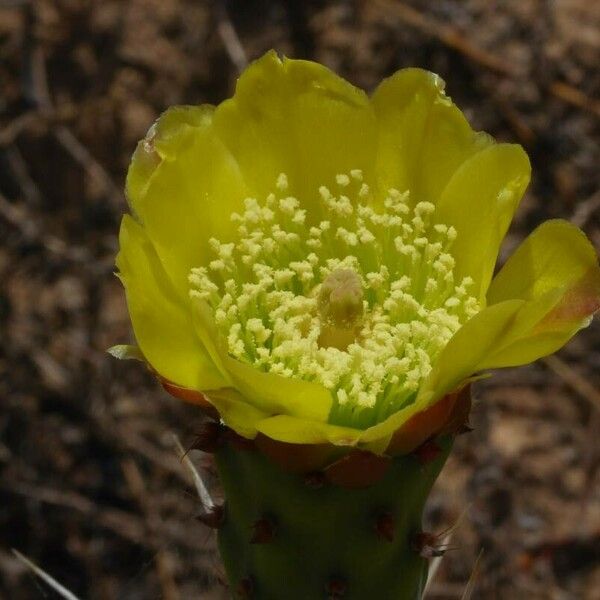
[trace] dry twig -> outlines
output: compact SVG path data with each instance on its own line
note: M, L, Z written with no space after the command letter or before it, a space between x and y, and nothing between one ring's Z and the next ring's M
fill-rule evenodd
M29 243L36 242L40 244L51 253L74 262L86 262L90 260L89 252L84 248L68 246L63 240L53 235L44 233L31 216L27 212L22 205L16 205L10 202L0 193L0 217L4 218L9 224L17 228L24 239Z
M373 4L385 11L394 15L405 23L427 35L435 38L474 62L497 74L515 79L520 79L528 75L521 69L517 69L507 61L500 58L493 53L478 46L469 41L458 29L447 24L438 22L427 15L401 2L395 2L388 0L373 0ZM589 112L600 117L600 102L589 97L582 91L564 82L556 81L549 84L547 89L550 94L566 103Z
M65 125L58 125L51 131L57 140L67 151L77 163L81 165L91 178L99 182L104 189L118 206L121 202L122 194L119 187L116 185L106 170L92 155L87 148L75 136Z
M26 130L30 127L46 120L45 116L38 110L32 110L23 113L13 119L5 126L0 131L0 147L7 146L14 142L22 132Z
M449 25L440 23L432 19L423 13L401 2L395 2L388 0L375 0L374 4L389 12L410 26L426 34L438 39L447 46L457 51L471 60L487 68L487 69L505 76L518 77L524 74L492 53L477 46L469 41L455 28Z
M571 222L581 228L581 227L585 226L594 213L600 209L600 189L588 198L579 203L571 218Z
M138 545L153 548L146 536L146 527L142 519L133 513L117 509L99 506L86 497L74 492L57 490L52 488L39 486L25 482L13 482L8 486L0 485L0 488L8 492L30 498L39 502L70 509L86 516L93 525L109 530L120 537ZM185 548L196 551L205 550L204 546L192 536L188 535L190 530L178 521L161 521L160 526L160 533Z
M567 103L600 117L600 101L589 97L582 91L564 82L556 81L550 84L549 89L551 94Z
M30 175L27 164L20 151L16 145L10 145L5 151L7 161L22 191L24 197L31 206L38 206L41 201L42 195L37 185Z
M546 365L562 379L575 391L589 402L596 409L600 410L600 392L590 383L585 379L567 363L554 354L543 359Z
M114 200L117 205L121 202L122 195L120 189L114 182L106 170L92 155L89 151L76 137L67 126L60 124L55 124L50 129L56 139L77 163L81 165L91 178L99 182L110 198ZM37 105L42 116L49 121L56 111L53 103L47 75L44 53L39 46L28 48L28 64L31 83L31 94Z

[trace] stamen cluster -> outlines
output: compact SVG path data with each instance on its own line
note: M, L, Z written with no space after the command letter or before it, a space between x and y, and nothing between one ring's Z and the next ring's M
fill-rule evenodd
M244 200L244 212L230 217L237 225L238 238L233 242L209 241L215 256L207 267L192 268L189 278L191 296L209 302L218 328L224 335L230 355L263 371L318 382L330 390L334 401L329 421L333 423L365 428L381 420L410 403L443 347L462 324L480 310L477 301L468 291L473 282L468 276L456 282L451 248L457 234L455 229L434 221L435 205L424 201L412 205L409 192L390 189L379 208L360 169L337 175L332 187L320 186L315 214L308 214L297 198L289 194L286 174L279 175L275 190L262 202L250 197ZM321 291L324 281L347 280L349 271L355 273L362 286L362 310L357 310L350 335L342 344L329 342L331 325L324 316Z

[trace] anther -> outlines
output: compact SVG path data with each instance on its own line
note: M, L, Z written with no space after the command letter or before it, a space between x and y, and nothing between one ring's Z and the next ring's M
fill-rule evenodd
M345 174L339 174L337 175L336 176L336 183L341 186L344 187L350 184L350 178Z
M212 505L207 512L200 514L195 517L199 522L212 529L219 529L223 525L225 517L225 510L224 505Z
M266 517L264 517L255 521L252 526L252 535L250 539L250 544L266 544L270 543L274 540L276 533L276 528L272 520Z
M214 238L209 241L213 255L205 266L192 269L189 280L192 299L210 304L219 333L224 336L230 356L268 372L320 383L335 395L338 425L369 421L378 405L386 406L384 418L398 407L396 401L414 393L430 371L441 350L461 324L479 310L477 299L469 295L469 278L455 279L455 262L450 249L457 230L433 221L434 205L427 202L408 203L409 191L389 190L380 211L370 204L371 192L359 168L335 174L332 187L319 186L324 220L308 224L309 211L302 207L303 198L292 196L285 173L277 177L275 190L264 199L246 198L241 212L232 216L238 237L227 244ZM250 450L253 442L224 433L221 442ZM415 452L423 464L436 457L435 446L425 446ZM210 439L198 443L210 450ZM251 279L246 279L246 269L251 270Z
M288 181L287 177L285 173L280 173L277 180L276 185L277 189L281 191L283 191L287 190L288 186Z
M390 512L386 511L378 515L375 522L375 531L381 539L391 543L394 541L395 533L395 520L393 515Z

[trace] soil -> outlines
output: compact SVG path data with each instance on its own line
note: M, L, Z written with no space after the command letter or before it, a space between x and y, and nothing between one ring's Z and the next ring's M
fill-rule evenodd
M217 103L231 94L241 64L273 47L286 55L320 60L359 86L372 90L381 79L403 66L421 66L439 73L475 128L524 145L532 160L534 177L504 246L502 258L534 227L547 218L568 218L580 225L600 248L600 4L586 0L414 0L313 1L275 0L3 0L0 11L0 597L20 600L57 597L10 552L17 548L82 599L225 598L213 534L194 518L199 509L193 486L173 447L173 431L188 445L203 420L198 411L168 396L140 365L110 359L104 349L132 338L123 292L113 273L119 221L126 208L122 188L129 159L135 144L162 110L175 103ZM456 524L428 595L429 600L461 598L470 578L474 600L598 600L600 596L600 391L600 326L595 322L553 359L500 373L478 385L472 433L462 436L429 502L425 521L432 532ZM194 451L190 456L215 487L210 462Z

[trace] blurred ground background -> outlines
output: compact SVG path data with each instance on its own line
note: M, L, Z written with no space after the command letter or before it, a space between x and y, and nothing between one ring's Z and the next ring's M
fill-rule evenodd
M556 216L574 220L600 248L600 4L589 0L342 1L244 0L225 2L193 0L0 0L0 598L18 599L56 597L12 556L11 547L25 553L80 597L93 599L222 598L213 538L194 518L198 508L192 486L173 449L172 431L188 444L200 422L199 412L167 396L139 365L118 363L104 353L108 346L129 340L128 317L120 284L112 274L118 226L125 204L121 188L133 146L160 112L173 103L219 102L231 93L240 65L271 47L293 57L317 59L368 90L399 67L414 65L436 70L446 81L449 94L463 107L473 125L503 139L523 143L532 158L535 177L509 235L503 256L539 222ZM442 530L467 509L427 596L433 600L460 598L481 550L474 599L600 599L600 489L598 471L600 452L600 327L598 322L576 338L556 359L499 374L479 386L473 418L474 432L462 437L429 503L427 518L432 530Z

